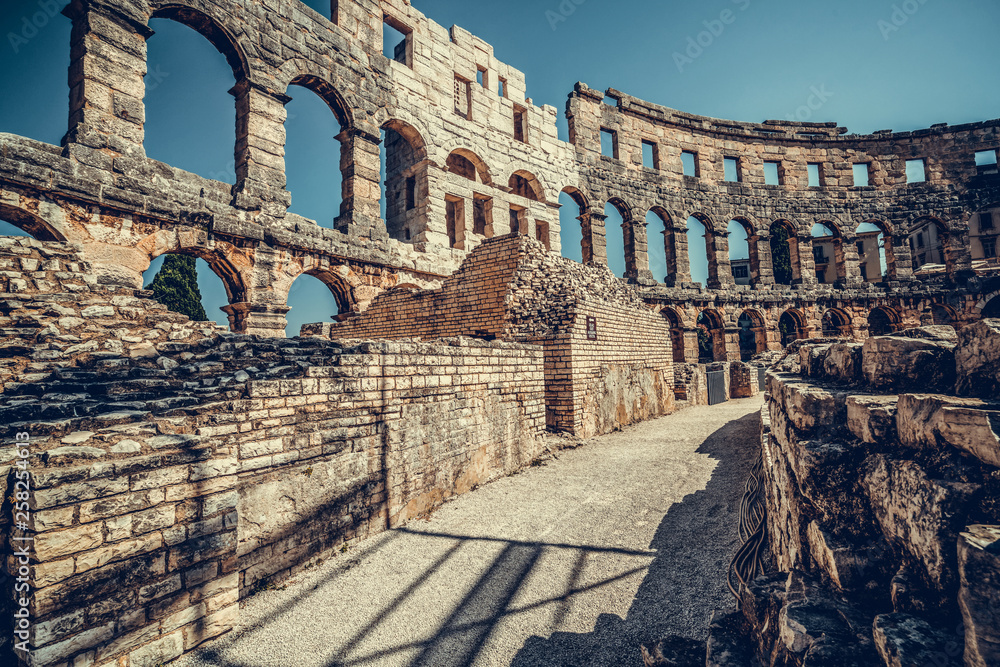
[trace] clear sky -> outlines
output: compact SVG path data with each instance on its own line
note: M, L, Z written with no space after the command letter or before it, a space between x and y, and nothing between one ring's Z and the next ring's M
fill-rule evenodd
M526 72L528 94L536 104L552 104L561 111L576 80L598 89L613 87L632 95L688 112L746 121L793 118L814 121L835 121L860 134L882 129L911 130L942 122L954 124L1000 117L1000 88L996 84L996 32L1000 22L1000 4L994 0L768 0L712 0L706 3L671 0L511 0L493 3L452 0L414 0L414 6L442 25L459 24L494 45L496 57ZM236 82L223 57L201 36L182 25L157 19L148 46L146 148L149 156L213 179L234 182L235 103L227 91ZM4 0L0 14L0 130L58 144L67 127L70 21L52 10L62 8L57 0ZM339 207L337 124L331 113L309 90L290 91L287 164L293 211L330 227ZM320 283L304 276L292 288L289 332L297 332L300 323L326 320L336 307ZM206 310L223 322L224 290L205 264L199 263ZM572 206L565 206L565 255L579 258L579 235ZM654 219L650 218L651 267L658 280L665 275ZM609 219L612 269L621 274L623 262L614 214ZM306 4L328 16L330 0L310 0ZM815 109L803 108L815 90L826 100ZM566 137L565 120L560 118L560 136Z

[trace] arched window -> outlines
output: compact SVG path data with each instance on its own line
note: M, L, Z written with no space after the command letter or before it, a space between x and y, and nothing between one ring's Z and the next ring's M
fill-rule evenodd
M842 244L839 234L831 223L815 223L811 229L812 245L817 282L821 284L832 284L845 278L845 270Z
M605 227L608 262L609 267L616 276L624 278L626 267L624 231L623 226L626 220L630 219L630 214L627 205L621 200L613 197L605 206Z
M823 334L824 337L836 337L848 338L852 337L850 319L848 315L839 309L829 309L824 315L822 320Z
M734 219L730 221L727 228L728 234L729 258L734 282L738 285L752 285L753 274L749 239L749 232L747 224L743 221Z
M587 212L587 204L582 192L572 186L563 189L559 196L560 243L562 256L578 262L584 262L584 234L580 218Z
M153 259L149 267L143 274L143 289L154 289L154 297L173 311L186 315L195 321L213 321L230 329L230 320L221 308L229 305L234 295L238 301L242 298L239 294L233 294L235 287L228 285L206 260L184 253L167 253ZM232 282L235 276L228 276Z
M806 337L805 320L801 313L793 309L784 312L779 319L779 330L782 346L787 347L792 341L804 338Z
M294 281L289 292L287 304L291 309L286 316L287 325L285 331L286 337L299 337L302 325L307 324L328 322L334 317L341 313L337 298L329 286L320 279L312 275L303 274Z
M669 322L672 346L673 361L677 363L683 363L686 361L685 356L684 332L681 320L679 316L675 310L671 308L665 308L660 314Z
M982 317L985 319L989 319L1000 318L1000 296L992 298L985 306L982 311Z
M382 129L381 161L383 188L381 206L381 213L391 237L404 242L424 241L427 215L426 196L426 169L420 166L427 154L423 139L413 127L399 121L388 121Z
M951 274L953 269L950 255L949 242L949 235L946 227L939 220L929 217L924 217L917 220L909 227L909 242L912 258L912 266L916 275L927 276Z
M887 237L882 228L873 222L860 223L856 230L856 243L859 260L859 269L862 280L873 283L880 282L889 275L889 266L888 259L891 252L891 246L887 241Z
M955 325L957 318L955 311L949 306L941 304L934 304L931 308L934 325Z
M710 274L706 225L697 217L692 216L687 219L687 231L688 255L692 281L701 283L703 287L707 287Z
M772 225L770 231L770 242L772 265L775 284L790 285L801 277L798 240L794 226L787 221L779 220Z
M147 40L147 73L145 77L144 116L144 148L149 157L212 180L233 184L237 182L237 168L234 156L236 141L236 111L233 97L228 92L243 74L239 56L223 31L208 17L189 9L171 8L154 13L149 25L156 33Z
M699 363L710 363L716 361L727 361L724 326L722 317L715 309L709 309L701 312L697 319L699 351Z
M757 310L745 310L738 320L741 357L742 361L748 361L757 354L764 352L767 348L766 331L763 317Z
M889 335L896 331L900 319L898 314L892 309L884 307L877 307L870 312L868 316L868 328L869 336L878 336Z
M669 228L668 219L662 209L651 209L646 215L647 252L649 267L654 279L659 282L670 283L670 277L676 273L676 269L671 270L668 257L672 254L668 248L672 243L672 232Z

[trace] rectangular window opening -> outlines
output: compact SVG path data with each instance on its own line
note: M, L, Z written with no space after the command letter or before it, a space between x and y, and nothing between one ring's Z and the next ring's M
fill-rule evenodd
M525 234L527 230L522 228L523 222L521 213L524 209L519 208L512 205L510 208L510 227L512 233Z
M982 174L994 174L998 173L998 153L996 149L985 151L979 151L974 154L978 172Z
M926 167L924 159L913 159L906 161L905 170L906 168L906 183L921 183L926 182Z
M808 187L822 187L821 165L817 163L810 163L807 168L808 170Z
M506 98L508 94L507 91L507 80L502 77L498 77L498 83L497 92L499 97Z
M724 160L724 180L727 182L740 182L741 176L739 166L739 162L737 158L726 157Z
M540 220L535 220L536 240L541 241L547 250L550 249L549 233L548 228L548 223Z
M412 30L397 20L385 14L383 24L383 56L412 68L411 55Z
M405 189L406 207L406 211L413 210L416 206L416 176L411 176L406 178L406 191Z
M780 163L776 162L764 162L764 172L765 184L768 185L777 186L782 184L781 180Z
M619 159L617 132L609 129L601 128L601 151L602 155L616 159Z
M482 67L477 67L477 82L481 87L485 88L489 88L488 81L488 74L486 69Z
M994 228L993 216L992 212L980 213L980 230L993 230Z
M471 82L461 77L456 74L454 88L454 107L456 115L461 116L471 121Z
M487 232L489 224L489 213L488 209L491 203L490 199L477 194L474 196L473 207L473 233L482 236L489 236Z
M515 140L527 143L527 125L526 110L520 107L514 106L514 136Z
M697 153L690 151L683 151L681 155L682 163L683 175L691 177L699 177L699 168L698 164Z
M454 248L458 247L460 242L464 241L465 232L464 201L462 198L450 195L446 195L446 224L449 241L449 247Z
M659 170L659 155L658 146L655 142L643 140L642 142L643 156L643 166L650 169Z
M859 257L863 257L865 256L865 252L864 241L857 241L857 250Z
M853 164L853 183L854 187L868 187L870 182L870 165L866 163Z

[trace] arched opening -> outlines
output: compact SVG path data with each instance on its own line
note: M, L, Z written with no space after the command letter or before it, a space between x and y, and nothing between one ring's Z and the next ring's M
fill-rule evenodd
M794 309L789 309L782 314L779 320L779 331L782 346L785 347L795 340L806 338L807 334L805 322L805 318L802 313Z
M40 241L52 242L57 241L66 241L65 237L43 219L19 208L0 204L0 236L30 237Z
M868 316L868 328L869 336L878 336L889 335L895 332L898 328L900 318L897 312L891 308L883 307L877 307L870 312Z
M813 225L811 230L812 246L817 282L821 284L833 284L845 278L845 265L842 241L839 232L833 224L828 222L820 222Z
M337 291L342 282L338 280L327 284L319 277L310 273L304 273L294 280L290 288L287 303L290 309L286 316L285 336L290 338L299 336L303 325L307 324L327 322L341 313L340 301L347 298L341 294L339 299Z
M558 199L560 206L559 212L561 253L563 257L582 263L585 255L583 222L581 218L586 214L588 205L586 199L581 191L572 187L562 189Z
M660 313L669 323L672 346L673 361L677 363L685 363L685 355L684 332L681 319L675 310L671 308L665 308Z
M626 268L624 229L625 222L631 219L630 209L625 202L613 197L605 206L605 227L607 250L608 266L617 277L624 277Z
M703 287L707 287L709 282L710 270L708 239L708 229L706 224L696 216L690 216L686 222L687 232L688 256L692 281L701 283Z
M855 234L861 279L866 282L875 283L880 282L895 274L890 273L890 260L892 256L892 249L883 227L874 222L865 222L858 226Z
M545 201L544 189L539 179L529 172L520 170L511 175L508 185L512 194L525 198L532 201L541 202Z
M941 221L930 217L923 217L918 219L910 226L909 239L914 274L925 277L953 273L953 268L949 246L949 234L947 229Z
M312 76L301 76L294 79L285 92L291 98L287 105L285 159L286 187L293 197L289 211L315 221L322 227L332 228L337 217L345 212L344 199L345 172L354 168L351 159L346 159L343 130L348 129L351 123L346 104L336 90L328 83ZM300 94L305 89L315 94Z
M985 319L991 319L1000 318L1000 296L995 296L985 306L982 311L982 317Z
M658 206L652 208L647 214L647 241L650 269L654 277L668 286L673 286L676 282L677 270L677 250L672 218L666 210Z
M754 281L754 263L749 240L753 230L745 220L734 219L729 222L727 229L728 235L729 257L733 278L736 285L752 285Z
M163 254L153 259L149 267L143 274L143 288L154 290L156 299L168 306L171 310L191 317L195 321L212 321L227 328L232 328L229 318L222 308L231 304L245 301L245 293L240 276L233 268L210 253L177 252Z
M829 309L824 314L822 321L822 332L824 337L843 338L852 338L852 334L850 318L845 312L839 309Z
M775 284L790 285L801 279L801 267L799 259L799 247L798 240L794 226L786 220L780 220L771 225L770 232L770 244L773 274Z
M754 356L767 350L766 330L763 316L756 310L745 310L740 316L738 320L741 360L748 361Z
M147 73L144 79L144 148L149 157L209 179L232 184L236 183L238 170L234 155L237 146L235 101L228 91L247 76L244 57L235 45L235 40L209 17L190 8L168 7L153 13L148 25L156 33L147 40Z
M942 304L933 304L931 307L932 320L935 325L945 325L954 326L958 319L955 311L949 306Z
M446 160L446 171L483 185L492 185L492 180L487 166L476 154L466 149L455 149Z
M727 355L723 319L715 309L707 309L700 313L697 320L699 353L699 363L710 363L716 361L727 361Z
M388 233L391 238L410 243L425 240L427 212L426 201L427 184L425 167L426 149L423 139L413 127L400 121L392 120L382 126L381 163L383 187L381 202L381 214L386 223Z

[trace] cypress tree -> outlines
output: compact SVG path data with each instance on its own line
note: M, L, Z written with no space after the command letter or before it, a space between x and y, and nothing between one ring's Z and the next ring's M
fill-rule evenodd
M167 306L169 310L186 316L195 321L205 321L209 319L203 307L199 288L197 282L196 261L194 257L179 255L168 255L151 283L145 288L154 291L155 299Z
M789 237L787 229L783 226L778 226L772 231L771 238L772 262L774 273L774 280L776 284L791 285L793 276L792 272L790 247L788 241Z

